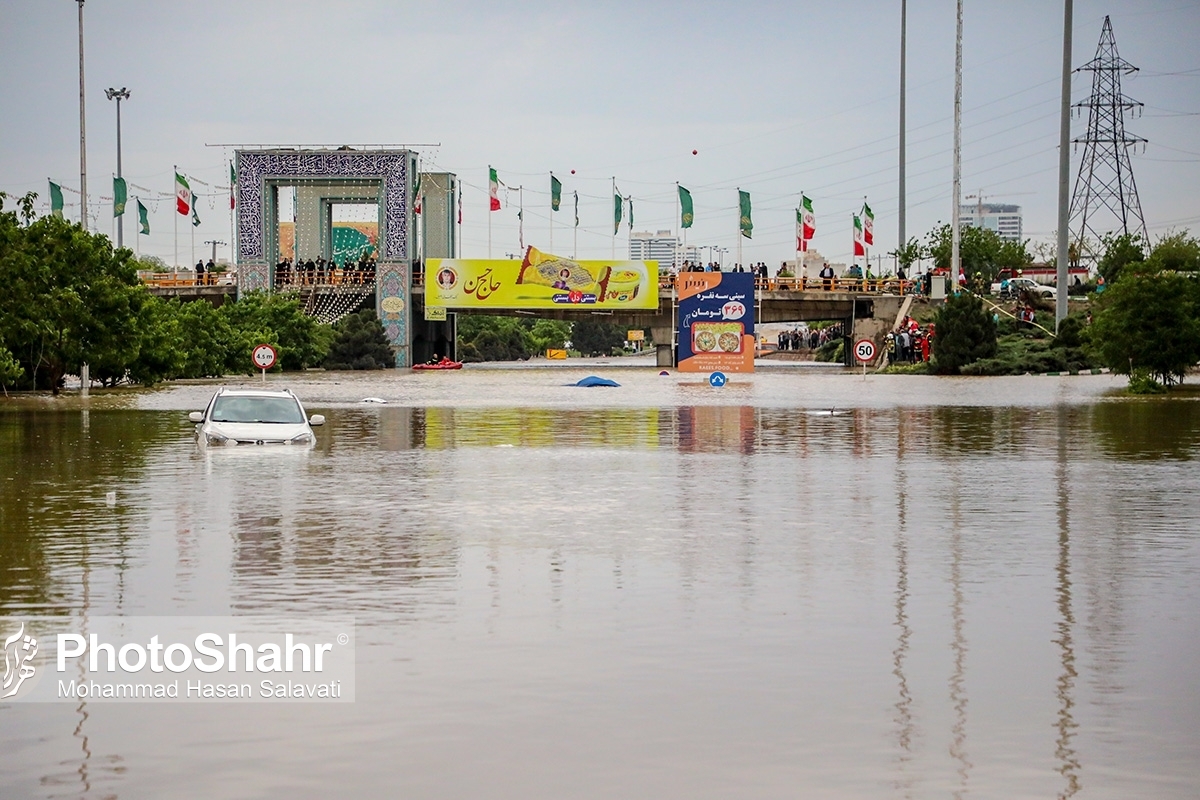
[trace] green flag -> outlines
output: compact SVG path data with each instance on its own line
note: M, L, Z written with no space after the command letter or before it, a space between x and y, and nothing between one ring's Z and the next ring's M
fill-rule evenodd
M753 223L751 217L751 202L749 193L739 189L739 196L740 218L739 225L742 236L746 238L752 238Z
M49 181L49 189L51 204L51 213L55 216L62 218L63 214L64 202L61 187L52 181Z
M551 205L552 211L558 211L560 207L562 184L551 172L550 178L551 196Z
M634 211L633 207L632 196L629 196L627 199L629 209L628 216L628 221L629 229L632 233L634 222Z
M195 199L195 197L193 194L192 201L192 206L191 210L192 214L192 223L194 227L197 227L202 223L198 215L197 210Z
M615 193L613 198L614 204L614 221L613 236L617 234L622 217L623 205L623 198L619 193Z
M694 212L692 196L686 188L677 185L681 210L681 227L685 229L692 226L694 219Z
M150 226L148 220L148 212L146 208L139 199L137 202L138 213L140 229L139 234L149 235L150 231Z
M115 177L113 181L113 217L119 217L124 214L127 200L127 189L125 180L120 177Z
M579 215L578 210L579 200L578 191L574 191L574 198L575 204L574 209L575 215L574 222L574 226L577 227L579 226Z

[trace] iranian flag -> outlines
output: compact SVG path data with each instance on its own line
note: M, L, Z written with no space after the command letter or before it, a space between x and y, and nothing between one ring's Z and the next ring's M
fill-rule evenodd
M802 202L801 206L802 218L802 238L806 241L812 239L815 233L816 228L815 223L815 215L811 199L802 194Z
M235 195L236 191L236 172L232 161L230 164L230 210L234 209L236 205Z
M184 177L176 172L175 177L177 201L177 213L186 216L191 213L193 198L192 192L188 183Z
M853 215L853 234L854 256L865 256L864 231L862 220L859 215Z
M862 212L862 217L864 225L863 238L865 245L873 246L873 231L874 213L864 200Z
M490 211L497 211L501 209L501 203L498 195L499 183L497 173L494 168L489 167L489 187Z

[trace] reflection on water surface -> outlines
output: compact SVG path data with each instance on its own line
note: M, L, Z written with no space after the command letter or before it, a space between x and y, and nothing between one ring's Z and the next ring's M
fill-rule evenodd
M315 450L195 449L183 410L5 408L0 413L0 614L355 614L359 625L357 704L334 709L316 707L0 706L0 796L261 796L353 793L413 797L795 797L970 796L1189 797L1200 782L1198 621L1200 404L1101 401L1034 405L840 405L736 404L587 407L477 405L371 406L305 401L329 418Z

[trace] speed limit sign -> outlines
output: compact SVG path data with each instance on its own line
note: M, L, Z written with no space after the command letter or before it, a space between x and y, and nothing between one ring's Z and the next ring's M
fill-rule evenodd
M277 358L277 352L273 346L264 343L254 347L252 351L252 360L255 366L264 371L270 369L275 365Z
M869 339L863 339L856 342L854 346L854 354L857 360L865 364L871 362L875 358L876 350L874 342Z

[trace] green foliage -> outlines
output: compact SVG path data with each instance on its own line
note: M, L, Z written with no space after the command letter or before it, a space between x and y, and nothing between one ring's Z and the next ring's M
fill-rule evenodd
M980 359L992 358L997 352L996 324L980 299L967 293L959 293L949 298L935 316L936 334L933 340L933 351L936 371L945 374L957 374L966 366Z
M1129 266L1141 264L1145 259L1143 241L1140 236L1128 234L1117 236L1106 234L1102 239L1103 254L1098 260L1096 265L1098 271L1109 284L1117 281Z
M960 373L966 375L1007 375L1040 374L1051 372L1072 373L1088 371L1097 364L1087 352L1087 331L1078 328L1078 321L1074 318L1067 318L1060 327L1060 335L1056 337L1048 336L1038 329L1025 328L1001 337L997 341L997 349L994 356L980 359L961 368Z
M0 346L0 387L7 388L7 386L15 384L17 380L21 378L24 373L24 371L11 352L6 348Z
M916 238L910 238L906 244L890 252L889 255L896 257L899 266L904 269L907 273L911 272L912 265L916 263L922 258L926 256L926 247L919 242Z
M170 268L162 258L151 255L142 255L131 258L131 263L137 271L148 271L160 274L170 272Z
M930 363L919 361L914 363L902 363L892 364L880 371L883 374L917 374L919 375L930 374Z
M1146 261L1147 268L1155 271L1200 272L1200 242L1188 235L1187 229L1180 232L1169 234L1160 239L1155 245Z
M385 331L373 309L364 309L343 319L335 328L335 337L325 360L325 369L344 370L353 369L358 370L391 368L395 363L395 357L392 351Z
M534 323L514 317L475 315L460 315L458 323L458 352L461 359L469 362L528 359L535 351L535 344L530 329Z
M87 232L55 216L43 217L21 228L14 213L0 213L0 284L6 288L0 295L0 344L12 352L23 370L22 387L48 388L57 392L66 374L76 374L84 362L94 365L102 379L122 373L138 356L140 341L138 322L149 296L139 283L127 249L114 252L107 237Z
M620 349L626 340L626 328L605 321L599 317L594 316L576 320L572 325L571 340L573 346L586 355L610 355L615 348Z
M1167 387L1182 380L1187 370L1200 359L1200 283L1193 277L1171 272L1126 274L1097 299L1097 311L1091 334L1101 361L1116 373L1129 375L1142 370Z
M254 292L242 296L236 303L222 305L220 310L234 330L243 334L240 344L243 349L235 355L236 363L227 365L234 371L252 370L248 355L255 344L266 342L277 347L278 353L278 368L285 370L298 370L317 365L323 361L333 338L332 330L304 314L297 299L286 295Z
M987 285L995 281L1001 269L1020 269L1033 262L1028 250L1028 240L1021 242L1004 241L994 230L964 226L960 230L960 256L962 268L967 276L974 278L978 274L980 283ZM926 252L940 269L949 269L952 252L952 229L950 225L944 224L927 234Z
M840 337L829 340L814 352L814 360L819 362L836 363L844 361L844 339Z
M548 349L562 349L567 341L571 336L571 323L560 320L538 319L533 324L530 330L535 352L543 353Z
M1128 389L1131 394L1140 395L1163 394L1168 391L1167 387L1162 384L1151 375L1148 370L1140 369L1136 369L1129 375L1129 384Z

